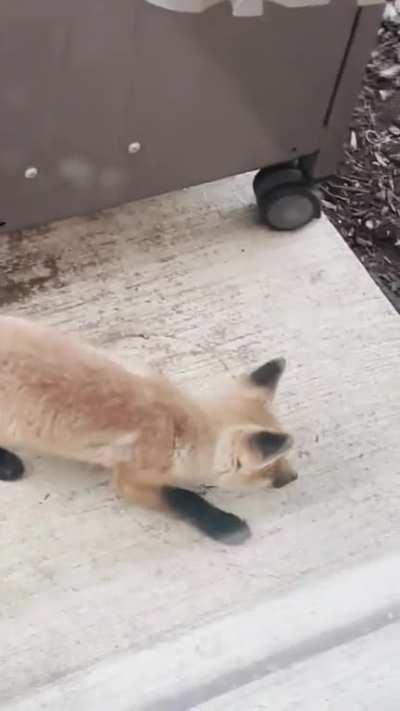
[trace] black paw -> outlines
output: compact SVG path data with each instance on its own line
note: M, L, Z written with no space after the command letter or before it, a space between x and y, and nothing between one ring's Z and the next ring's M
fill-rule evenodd
M0 448L0 480L5 481L14 481L20 479L23 475L25 470L23 462L19 457L6 449Z
M236 515L217 509L209 514L207 518L203 520L202 525L198 527L212 539L230 545L240 545L249 539L251 535L250 529L247 523Z
M171 511L177 514L189 522L199 530L214 540L223 542L229 545L237 545L246 541L251 535L250 530L246 522L234 515L223 511L211 504L194 492L177 487L165 487L163 490L163 496Z

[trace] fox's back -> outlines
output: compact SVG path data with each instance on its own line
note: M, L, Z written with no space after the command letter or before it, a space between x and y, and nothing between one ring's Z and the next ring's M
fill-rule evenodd
M143 378L132 374L100 352L72 338L45 326L10 317L0 317L0 438L5 443L8 438L25 441L38 436L46 436L43 430L50 429L53 442L67 430L70 436L87 436L88 431L97 433L105 431L125 432L131 430L139 413L149 400L149 387Z

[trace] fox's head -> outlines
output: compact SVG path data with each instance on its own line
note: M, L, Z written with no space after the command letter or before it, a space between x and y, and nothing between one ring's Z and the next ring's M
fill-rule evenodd
M244 488L270 486L281 487L297 478L284 456L293 445L292 437L281 428L272 411L273 399L281 376L285 367L285 360L280 358L269 361L248 376L242 377L227 395L215 405L213 414L217 429L217 435L212 476L213 484L222 488Z

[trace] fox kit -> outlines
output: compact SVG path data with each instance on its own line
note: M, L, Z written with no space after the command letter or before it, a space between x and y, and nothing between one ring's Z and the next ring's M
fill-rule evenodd
M236 544L244 540L251 534L245 521L213 506L193 490L203 485L230 489L234 488L281 487L297 478L284 456L293 443L291 437L282 431L271 409L276 387L285 365L284 359L272 360L231 386L226 395L210 402L192 400L167 380L156 374L147 375L131 373L99 351L45 326L10 317L0 317L0 479L9 481L20 478L24 471L23 462L12 451L14 447L25 446L37 452L100 465L112 470L112 482L117 493L136 504L177 514L214 539Z

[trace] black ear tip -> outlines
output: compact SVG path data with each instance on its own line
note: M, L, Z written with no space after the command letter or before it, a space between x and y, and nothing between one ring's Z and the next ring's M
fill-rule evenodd
M281 372L279 373L283 373L286 367L287 362L285 358L283 357L278 357L280 358L276 358L274 362L276 363L277 370Z
M250 380L256 386L269 388L273 391L285 369L286 365L286 360L283 356L269 361L251 373Z
M292 436L284 432L261 431L253 436L258 439L256 440L260 443L264 442L277 447L292 444Z
M252 446L256 448L264 457L270 457L288 451L292 446L294 441L291 435L281 432L260 431L252 434L250 439Z

